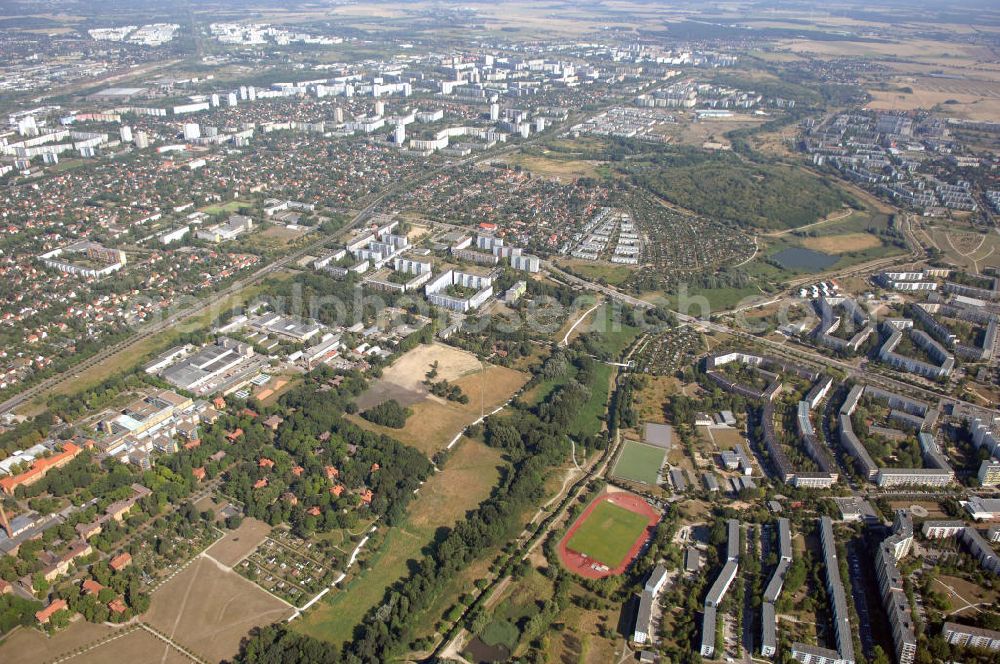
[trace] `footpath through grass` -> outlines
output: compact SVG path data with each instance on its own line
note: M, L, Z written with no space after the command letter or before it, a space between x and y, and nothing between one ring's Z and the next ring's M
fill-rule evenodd
M408 574L411 561L419 560L433 540L439 528L452 526L487 498L499 479L500 454L477 441L463 438L444 468L427 481L409 507L405 522L390 529L376 552L369 559L360 561L360 572L344 586L333 590L299 619L291 623L292 629L330 643L341 644L353 638L354 628L363 621L369 610L383 602L386 588Z

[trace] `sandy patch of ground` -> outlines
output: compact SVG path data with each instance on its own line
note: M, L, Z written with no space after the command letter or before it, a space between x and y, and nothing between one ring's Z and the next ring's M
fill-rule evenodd
M222 564L231 567L255 549L270 533L271 527L267 524L251 517L246 517L239 528L233 531L227 531L225 536L207 549L206 553Z
M253 627L269 624L289 617L293 610L287 605L236 573L222 567L214 561L204 556L198 558L182 572L161 587L153 594L151 607L144 620L197 655L213 662L231 658L238 652L240 641Z
M429 391L423 383L434 362L438 362L436 381L447 380L452 381L481 369L481 364L474 354L439 343L420 345L400 357L388 368L384 370L382 377L356 400L360 412L390 399L395 399L404 405L410 405L420 402L429 395Z

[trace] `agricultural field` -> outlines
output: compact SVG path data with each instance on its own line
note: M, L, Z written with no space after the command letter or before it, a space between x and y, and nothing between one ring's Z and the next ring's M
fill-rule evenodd
M611 474L615 477L654 486L657 484L666 453L665 449L630 440L625 442L622 452Z
M228 567L206 556L201 556L153 593L151 608L144 618L150 625L202 657L215 661L231 658L237 653L241 639L252 628L288 618L294 610L284 602L269 594Z

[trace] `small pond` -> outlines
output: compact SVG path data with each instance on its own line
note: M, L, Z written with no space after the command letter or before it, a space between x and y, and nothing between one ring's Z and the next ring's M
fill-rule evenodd
M838 256L832 255L801 247L790 247L774 254L772 258L787 269L796 269L818 271L832 267L838 260Z

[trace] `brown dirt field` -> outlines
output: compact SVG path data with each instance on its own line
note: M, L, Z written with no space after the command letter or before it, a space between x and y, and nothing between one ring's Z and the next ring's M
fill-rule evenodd
M118 661L131 663L150 662L158 662L162 664L190 664L194 661L171 646L158 639L144 629L137 629L124 636L115 639L95 649L69 659L72 664L105 664L109 662Z
M267 536L271 531L271 527L267 524L251 517L245 518L236 531L227 531L225 536L207 549L206 553L219 562L230 567L254 550Z
M381 378L370 388L357 399L358 409L362 411L394 397L403 405L410 405L418 402L430 394L422 383L433 362L438 361L438 374L435 380L453 380L470 373L479 371L481 366L477 357L473 354L453 347L438 343L420 345L398 358L389 368L385 369Z
M826 253L839 254L857 251L861 251L871 248L881 246L881 242L878 237L869 233L859 232L831 236L811 237L802 238L799 243L807 248Z
M410 405L413 412L402 429L394 429L375 425L357 415L347 416L350 420L367 429L388 435L431 456L451 442L460 431L479 418L482 411L489 412L509 399L529 379L526 374L512 369L496 366L487 366L485 377L480 377L476 360L476 372L451 382L460 387L469 398L469 404L460 404L427 394L422 401ZM419 380L423 380L424 370L419 372ZM439 376L445 372L439 369Z
M225 570L207 558L199 557L188 568L153 593L151 609L145 616L146 622L188 648L194 653L211 661L218 661L233 657L238 651L240 641L252 628L285 619L292 614L292 609L231 570Z
M21 628L6 639L0 647L0 660L6 664L39 664L50 661L77 648L82 647L107 637L116 631L114 628L89 623L78 617L73 623L50 638L34 628Z

